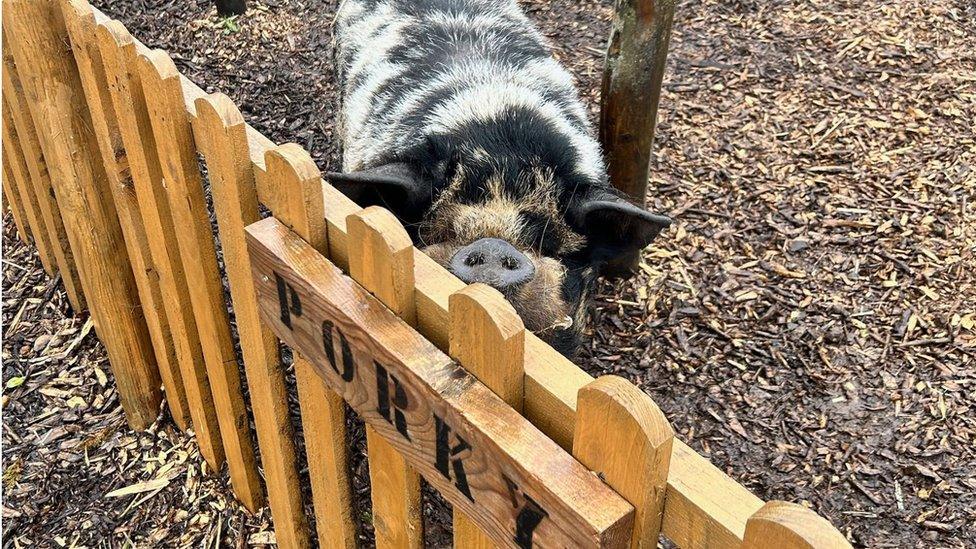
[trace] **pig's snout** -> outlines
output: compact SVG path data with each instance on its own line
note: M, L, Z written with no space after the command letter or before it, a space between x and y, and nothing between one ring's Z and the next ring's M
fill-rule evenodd
M450 261L450 271L466 283L482 282L502 291L512 289L531 280L535 273L535 267L531 260L506 241L495 238L483 238L459 249Z

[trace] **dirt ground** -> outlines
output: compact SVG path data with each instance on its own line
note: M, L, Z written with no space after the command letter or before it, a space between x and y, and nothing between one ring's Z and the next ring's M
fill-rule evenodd
M976 120L976 5L968 0L703 1L678 4L656 144L649 207L674 216L677 223L646 252L639 276L603 286L593 306L591 341L578 361L593 374L616 373L636 382L658 402L684 440L763 499L783 499L807 504L839 527L859 547L971 547L976 545ZM164 420L145 433L132 433L124 424L105 357L85 316L70 316L60 284L45 277L32 251L17 240L8 214L3 230L3 546L238 546L273 542L268 510L251 516L232 499L225 473L209 476L192 440ZM277 142L295 141L309 149L323 169L338 167L333 130L337 96L330 56L332 1L250 0L251 12L233 22L218 20L206 0L102 0L99 4L147 44L169 50L182 70L202 87L231 95L253 125ZM595 115L611 1L607 0L522 1L575 74ZM443 506L431 502L431 545L449 539Z

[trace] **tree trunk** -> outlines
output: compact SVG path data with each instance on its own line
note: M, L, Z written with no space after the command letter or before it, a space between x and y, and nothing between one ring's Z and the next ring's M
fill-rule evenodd
M675 4L674 0L615 0L615 9L602 84L600 137L608 162L610 182L643 207L646 197L651 150L672 25ZM608 266L607 274L617 274L635 269L639 260L639 252L615 265Z

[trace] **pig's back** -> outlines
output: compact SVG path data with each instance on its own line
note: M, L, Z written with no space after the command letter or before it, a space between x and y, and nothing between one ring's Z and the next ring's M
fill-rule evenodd
M459 140L471 140L462 133L475 122L483 129L485 122L510 123L512 112L532 112L531 118L545 124L545 131L557 133L562 141L572 144L576 172L596 181L603 171L602 158L569 73L552 58L543 37L531 24L513 0L343 0L336 21L337 58L343 93L341 128L344 147L344 170L352 171L375 166L422 141L427 135L457 135Z

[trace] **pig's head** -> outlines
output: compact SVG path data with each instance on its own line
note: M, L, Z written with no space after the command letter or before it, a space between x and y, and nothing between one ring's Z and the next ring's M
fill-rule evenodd
M571 145L537 135L519 135L517 124L502 133L487 127L471 133L471 140L459 139L457 135L427 137L422 144L368 169L329 175L333 184L363 205L380 204L393 211L405 225L420 248L464 282L485 282L503 293L521 316L527 328L568 356L576 352L585 318L587 297L602 266L617 258L632 254L649 244L671 221L666 217L652 214L626 200L608 186L602 163L596 176L580 170Z

